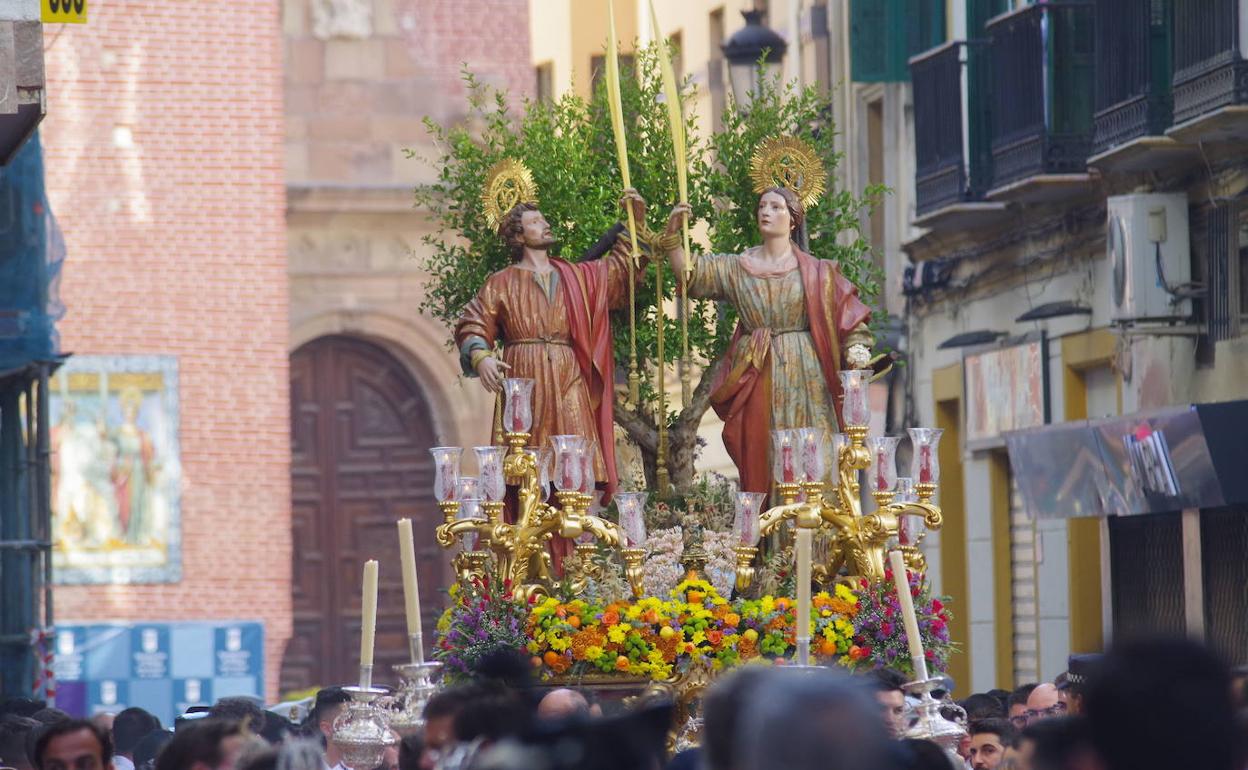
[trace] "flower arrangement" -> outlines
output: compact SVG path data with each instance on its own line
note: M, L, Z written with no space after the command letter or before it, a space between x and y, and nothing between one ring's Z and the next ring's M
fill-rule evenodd
M610 601L595 597L538 597L526 604L510 600L507 584L475 584L470 592L451 587L452 602L439 622L434 658L443 662L450 679L468 677L477 661L500 648L526 651L542 679L613 675L665 680L704 663L715 671L751 663L785 664L794 655L797 620L793 598L768 595L729 601L706 579L683 580L664 598L650 596L635 600ZM841 583L812 597L811 623L811 653L815 662L854 669L888 667L911 675L911 664L891 578L885 582L851 586ZM917 575L911 575L911 585L930 668L944 670L953 647L948 638L948 612Z
M706 580L685 580L672 590L669 598L647 597L634 602L616 602L604 605L577 599L565 601L552 597L535 602L529 615L527 651L544 678L620 673L662 680L704 661L715 671L756 660L781 661L793 651L796 625L794 605L789 598L728 601ZM855 644L853 619L858 610L858 599L847 587L839 586L833 594L821 593L812 602L812 649L819 660L847 665L863 653Z
M889 667L912 677L914 670L894 583L892 569L886 569L884 581L870 585L866 580L860 581L857 593L861 607L856 619L856 643L867 650L867 654L858 659L857 665L873 668ZM956 648L949 638L949 613L943 601L931 595L930 587L920 574L907 570L907 576L929 671L946 671L950 653Z
M451 602L437 623L438 639L432 654L434 659L443 663L444 676L451 680L468 677L482 659L501 649L521 649L528 643L525 625L529 610L524 604L511 600L511 581L492 578L486 581L474 580L473 591L463 591L458 583L452 585L449 591Z

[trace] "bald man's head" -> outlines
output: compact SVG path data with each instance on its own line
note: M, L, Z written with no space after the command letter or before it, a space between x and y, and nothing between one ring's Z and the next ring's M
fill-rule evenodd
M1031 724L1043 719L1062 715L1065 710L1065 705L1060 699L1058 690L1053 683L1042 683L1035 688L1027 698L1027 711L1028 723Z
M590 704L584 696L575 690L564 688L551 691L540 701L537 711L537 715L540 719L553 720L590 716Z

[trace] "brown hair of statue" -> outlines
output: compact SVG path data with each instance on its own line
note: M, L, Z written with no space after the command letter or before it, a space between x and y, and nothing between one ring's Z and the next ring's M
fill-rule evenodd
M523 257L524 244L522 215L529 211L538 211L539 207L535 203L527 202L521 202L512 207L499 224L498 229L498 234L510 251L510 257L513 262L519 261Z
M762 197L770 193L774 193L778 195L785 201L786 207L790 216L791 234L796 233L805 221L805 209L797 195L790 189L780 186L773 186L763 191L760 195L759 201L761 202Z

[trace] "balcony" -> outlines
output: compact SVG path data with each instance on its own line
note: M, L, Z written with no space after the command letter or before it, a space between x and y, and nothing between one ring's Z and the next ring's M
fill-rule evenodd
M981 108L985 92L970 79L987 73L984 64L985 44L954 41L910 59L913 88L916 153L916 224L923 227L955 228L985 224L1004 215L1005 204L982 201L982 195L990 175L990 159L986 141L986 116ZM973 85L967 100L963 98L964 73Z
M995 82L1004 86L992 90L992 149L993 182L987 196L990 200L1036 202L1060 199L1089 188L1088 158L1092 141L1093 113L1092 80L1094 64L1093 7L1086 3L1052 2L1028 7L992 19L985 27L991 37L991 68Z
M1173 30L1173 6L1171 0L1099 0L1096 4L1095 108L1091 165L1106 171L1132 172L1156 170L1187 159L1194 150L1164 135L1174 117L1171 93Z
M1174 72L1173 76L1174 126L1166 132L1177 140L1189 143L1248 139L1248 62L1243 57L1246 41L1241 39L1240 23L1246 22L1238 0L1174 0Z

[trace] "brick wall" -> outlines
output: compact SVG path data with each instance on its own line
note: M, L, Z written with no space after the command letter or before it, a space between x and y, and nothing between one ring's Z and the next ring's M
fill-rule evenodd
M66 620L260 619L265 622L268 696L276 696L276 676L291 623L286 241L284 219L282 56L279 4L243 0L199 0L173 3L112 0L91 5L89 25L50 26L45 32L49 113L42 127L49 194L65 235L68 253L61 291L69 312L61 324L63 350L84 354L170 354L178 356L181 402L183 580L178 584L57 588L56 617Z
M485 82L508 93L514 106L535 90L530 61L527 0L355 0L371 9L368 36L322 39L316 35L316 16L309 0L284 0L287 135L286 154L288 182L297 185L329 182L372 186L401 185L432 180L435 168L404 156L404 147L430 156L428 138L421 121L427 116L442 124L462 118L467 106L461 72L465 67Z

